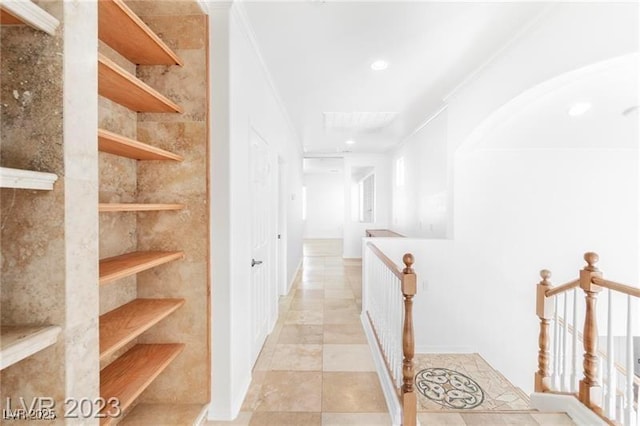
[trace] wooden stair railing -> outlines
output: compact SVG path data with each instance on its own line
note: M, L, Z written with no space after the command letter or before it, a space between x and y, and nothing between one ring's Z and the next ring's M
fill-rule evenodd
M634 374L633 359L633 326L637 309L633 308L634 301L640 301L640 288L605 280L602 273L595 265L600 258L596 253L588 252L583 256L587 264L579 273L579 278L562 285L554 287L550 283L551 272L545 269L540 272L541 280L537 285L536 313L540 321L538 360L538 369L535 374L535 392L567 393L565 387L584 404L608 423L633 426L640 425L640 406L638 399L640 379ZM627 300L625 351L626 364L623 368L614 360L613 329L613 316L612 301L615 294L626 296ZM598 349L598 319L596 307L599 293L607 288L608 306L606 352ZM578 332L578 289L584 292L585 313L582 333ZM577 384L577 344L578 340L583 344L582 363L583 368L582 377ZM572 326L568 313L569 290L574 291L573 302L573 322ZM558 312L559 296L563 296L564 304L564 313L561 317ZM573 354L569 354L567 338L570 334L573 338ZM570 357L574 362L571 378L567 373ZM598 371L603 360L607 362L606 377L603 371ZM618 375L625 386L622 390L616 385ZM555 385L552 376L560 380L561 386ZM551 323L554 325L553 342L551 340Z
M383 358L389 377L393 383L397 384L396 389L399 403L402 411L402 426L417 426L417 399L414 387L414 366L415 344L413 317L413 298L416 294L417 288L417 281L415 272L413 268L414 256L407 252L403 257L404 268L402 270L375 245L369 241L367 247L378 261L377 266L382 275L386 277L386 281L377 283L384 289L377 288L387 295L395 293L384 302L391 304L395 303L400 305L390 307L391 314L401 313L402 317L401 321L385 318L383 322L379 315L384 315L385 309L366 308L366 313L377 343L378 350ZM395 337L388 334L395 333L401 334L401 348L388 343ZM388 327L392 325L398 325L398 330L383 330L383 324ZM401 359L401 364L396 363ZM397 353L392 351L402 351Z

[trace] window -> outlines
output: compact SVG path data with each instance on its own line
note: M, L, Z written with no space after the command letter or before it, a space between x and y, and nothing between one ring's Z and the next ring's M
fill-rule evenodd
M404 186L405 182L405 170L404 157L401 157L396 160L395 177L395 183L397 187L401 187Z
M375 207L375 174L371 174L359 182L359 196L360 200L359 219L361 223L372 223L375 219L374 211Z

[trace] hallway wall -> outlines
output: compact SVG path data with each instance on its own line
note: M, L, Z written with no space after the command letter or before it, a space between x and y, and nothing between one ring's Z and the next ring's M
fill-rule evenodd
M278 164L280 160L285 171L286 227L284 233L287 249L287 283L291 281L302 258L302 161L301 146L276 93L252 39L253 34L244 17L241 6L235 3L222 5L209 4L212 84L212 201L212 338L212 401L208 415L209 419L229 420L236 417L251 379L252 359L250 265L252 252L251 241L251 193L250 136L253 131L268 144L272 159L270 173L277 191ZM276 222L274 217L273 248L270 258L275 260ZM277 300L273 300L273 312L277 318ZM273 208L278 204L274 190Z
M311 239L323 239L342 238L344 225L344 179L342 174L337 174L325 173L319 174L307 173L304 177L304 184L306 188L306 218L304 226L304 238Z

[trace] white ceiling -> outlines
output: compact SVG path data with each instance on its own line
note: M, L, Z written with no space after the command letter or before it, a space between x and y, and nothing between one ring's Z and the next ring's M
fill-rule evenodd
M442 105L442 99L466 77L487 60L545 7L544 3L520 2L338 2L307 1L291 2L248 2L243 4L264 60L302 142L306 154L334 154L347 150L355 152L383 152L396 145ZM369 65L378 58L390 62L387 70L375 72ZM344 143L348 139L356 140L356 144L347 147Z

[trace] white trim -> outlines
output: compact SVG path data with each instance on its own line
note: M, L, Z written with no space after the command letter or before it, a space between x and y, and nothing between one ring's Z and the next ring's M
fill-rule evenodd
M0 167L0 188L34 189L39 190L52 190L54 184L58 178L56 174L44 172L40 172L28 170Z
M208 411L209 409L209 404L205 404L200 413L196 418L193 423L193 426L198 426L203 425L206 420Z
M212 10L219 9L228 9L232 6L233 0L225 1L227 0L197 0L197 3L201 10L206 14L210 14Z
M31 1L29 0L16 0L6 1L6 0L2 2L1 7L12 15L24 22L26 24L32 27L45 32L53 36L59 24L59 20L54 17Z
M541 412L562 412L567 414L576 424L583 425L604 426L608 424L601 418L571 395L562 395L547 393L533 393L530 397L531 406Z
M293 287L293 285L302 267L303 263L303 258L301 258L295 271L288 285L285 295L289 294L289 293Z
M5 368L30 356L56 343L58 336L62 329L58 326L46 326L40 328L34 327L29 329L25 327L26 335L16 340L6 347L0 348L0 370Z
M394 426L402 424L402 409L396 391L394 383L390 379L385 362L378 348L377 341L366 314L363 310L360 318L372 355L373 359L383 392L391 419Z
M478 353L478 350L468 346L439 346L419 345L415 345L415 354L432 354L436 353L443 354L441 353L454 354L469 354Z

